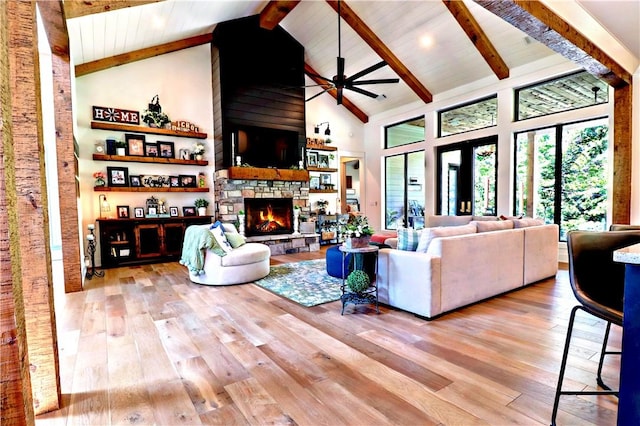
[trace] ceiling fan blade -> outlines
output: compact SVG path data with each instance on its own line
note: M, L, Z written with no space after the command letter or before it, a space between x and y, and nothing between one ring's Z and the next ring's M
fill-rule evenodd
M344 58L340 57L337 57L337 76L336 85L340 86L344 85L344 72L345 62Z
M321 79L331 83L333 80L329 78L317 74L306 72L304 73L310 77L313 77Z
M365 75L383 67L387 65L386 61L382 61L365 69L349 77L347 80L352 81L353 81Z
M314 99L319 96L327 92L332 89L334 88L332 87L328 88L326 88L326 89L320 92L319 92L312 96L306 99L305 98L305 102L307 102Z
M400 80L397 78L391 78L387 79L382 79L366 80L354 81L347 84L349 85L358 85L377 84L394 83L398 83Z
M376 98L379 96L378 95L372 92L356 87L346 87L346 88L355 92L358 93L365 95L372 98Z

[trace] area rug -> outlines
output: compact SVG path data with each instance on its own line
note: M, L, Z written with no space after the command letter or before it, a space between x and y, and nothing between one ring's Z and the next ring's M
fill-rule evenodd
M319 305L340 299L341 293L340 286L343 280L327 275L325 259L319 259L271 266L269 275L254 283L274 293L307 307Z

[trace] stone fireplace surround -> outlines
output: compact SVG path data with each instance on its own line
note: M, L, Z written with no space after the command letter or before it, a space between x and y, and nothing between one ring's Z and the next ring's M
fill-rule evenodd
M230 179L227 168L215 173L214 193L215 199L215 219L225 222L238 223L238 212L245 209L244 198L291 198L294 206L299 206L302 215L310 216L309 197L309 181L262 180L242 179ZM318 234L283 234L256 236L247 237L247 241L254 242L260 242L269 246L272 255L314 251L318 251L320 247Z

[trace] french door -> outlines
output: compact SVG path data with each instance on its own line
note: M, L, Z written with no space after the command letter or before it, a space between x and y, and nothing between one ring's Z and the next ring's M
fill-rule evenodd
M438 165L438 192L437 213L444 215L496 215L497 147L497 137L492 137L439 147L437 151Z
M415 229L420 229L424 227L424 216L425 198L424 191L425 169L425 155L424 150L385 157L385 174L386 178L385 189L385 208L386 212L385 229L397 229L401 227L411 227Z

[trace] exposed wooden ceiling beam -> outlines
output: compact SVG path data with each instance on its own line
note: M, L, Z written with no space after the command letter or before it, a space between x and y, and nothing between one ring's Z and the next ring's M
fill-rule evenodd
M389 66L414 92L418 97L426 103L432 102L432 95L427 89L375 34L354 12L343 0L340 6L340 15L344 21L350 25L354 30ZM337 13L338 9L338 1L330 0L325 0Z
M111 11L119 9L138 6L146 4L158 2L164 0L82 0L64 0L64 10L66 19L75 18L93 14Z
M271 30L274 28L299 4L300 0L283 1L271 0L265 7L260 14L260 27L264 29Z
M505 0L474 0L475 2L561 55L583 67L586 71L603 80L613 87L620 87L631 83L632 77L627 71L601 49L582 35L577 29L573 27L539 1Z
M461 1L442 0L445 5L467 35L475 47L485 60L496 76L501 80L509 77L509 68L499 54L497 50L493 45L478 23L465 4Z
M53 54L64 59L69 62L69 45L68 32L65 18L63 14L63 9L62 2L58 0L53 1L37 0L37 6L41 15L51 50Z
M357 117L360 121L364 123L368 123L369 119L368 115L359 108L345 96L343 95L342 101L342 105L350 112ZM325 88L331 86L324 80L320 79L315 76L319 74L309 65L305 62L304 70L307 75L315 82ZM337 100L337 89L333 88L326 91Z
M113 67L164 54L212 42L212 34L208 33L202 35L167 43L114 56L78 65L74 68L76 77L103 70Z

